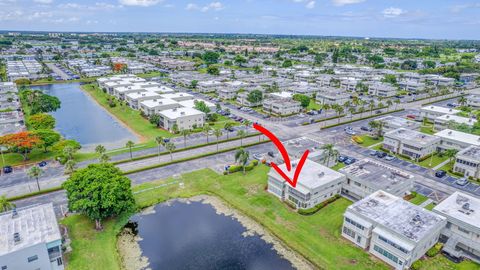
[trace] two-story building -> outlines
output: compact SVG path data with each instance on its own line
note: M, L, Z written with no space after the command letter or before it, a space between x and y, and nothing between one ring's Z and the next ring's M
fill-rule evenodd
M383 149L384 148L391 151L395 153L407 156L413 159L420 159L429 155L435 152L437 148L440 143L440 139L436 136L430 135L413 130L408 129L404 128L401 128L384 133Z
M460 173L467 177L480 178L480 146L475 146L473 145L459 151L456 155L455 162L453 169L454 172Z

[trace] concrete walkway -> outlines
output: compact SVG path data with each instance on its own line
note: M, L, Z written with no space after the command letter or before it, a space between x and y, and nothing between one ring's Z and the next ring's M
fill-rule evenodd
M436 170L437 170L450 162L450 159L448 159L444 161L431 169Z
M423 208L427 206L428 205L433 202L433 200L429 198L428 199L419 205L419 206Z

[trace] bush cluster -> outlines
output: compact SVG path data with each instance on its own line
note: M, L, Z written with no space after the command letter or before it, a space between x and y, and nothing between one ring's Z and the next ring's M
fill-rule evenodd
M334 194L336 195L318 204L311 208L307 209L299 209L298 212L299 214L304 215L312 215L314 214L329 204L335 201L341 197L339 194Z

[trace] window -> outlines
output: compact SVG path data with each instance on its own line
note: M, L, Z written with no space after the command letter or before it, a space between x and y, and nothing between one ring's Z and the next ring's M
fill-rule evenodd
M392 246L406 254L408 254L408 251L404 248L390 240L385 238L381 236L377 237L382 241Z
M356 239L357 243L361 243L361 238L362 240L361 236L357 236L357 241Z
M6 270L7 268L6 264L5 266L3 266L2 265L1 270Z
M59 266L63 264L62 258L60 257L58 258L57 259L57 265Z
M30 262L34 261L38 259L38 256L37 255L33 255L35 256L28 257L27 261L28 259L28 262Z
M343 229L343 231L344 233L352 238L355 238L355 232L352 230L344 226Z
M374 245L374 250L385 257L396 263L398 263L399 262L398 257L397 257L393 255L387 251L376 245Z
M365 229L365 227L354 221L347 217L346 216L345 221L346 221L351 224L360 229L363 230Z
M459 227L458 226L458 230L466 234L467 234L471 233L467 230L463 228Z

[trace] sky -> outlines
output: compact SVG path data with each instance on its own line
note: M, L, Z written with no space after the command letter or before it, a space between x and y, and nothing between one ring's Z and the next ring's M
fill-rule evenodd
M0 30L49 31L117 32L168 32L282 34L336 36L408 38L458 39L480 39L480 2L476 0L328 0L205 0L198 1L188 0L5 0L0 0Z

